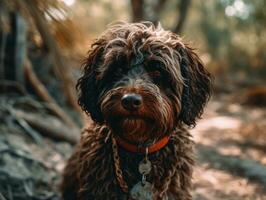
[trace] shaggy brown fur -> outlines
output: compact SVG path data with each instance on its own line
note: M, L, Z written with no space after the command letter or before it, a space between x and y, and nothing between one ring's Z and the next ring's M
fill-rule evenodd
M159 27L155 27L150 23L118 23L113 25L97 40L93 44L84 65L84 72L77 85L79 92L79 103L85 112L89 114L94 121L94 128L83 131L80 143L66 166L61 189L65 200L109 200L130 199L129 195L122 191L116 177L112 149L112 141L111 136L122 138L131 143L144 146L155 142L165 136L170 136L170 140L164 148L148 156L152 164L152 170L146 179L153 184L155 196L153 200L168 199L188 200L192 199L190 191L193 161L193 143L189 134L184 127L196 125L196 119L200 117L210 94L210 75L204 68L202 63L193 50L182 42L180 37ZM144 158L143 154L128 152L122 148L118 148L121 167L126 184L131 188L142 179L138 171L138 164ZM137 105L124 106L123 99L127 94L133 94L134 98L139 98Z

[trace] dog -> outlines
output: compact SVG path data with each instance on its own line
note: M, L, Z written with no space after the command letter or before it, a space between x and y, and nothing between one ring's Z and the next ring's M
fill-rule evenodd
M204 67L202 61L191 47L183 42L177 34L164 30L160 25L156 27L151 22L133 23L120 22L111 25L93 44L83 65L83 73L77 84L77 88L79 96L78 102L81 107L93 120L93 125L82 132L80 143L66 165L61 186L62 195L64 200L122 200L130 199L141 200L158 200L162 199L191 200L191 181L194 162L193 145L193 140L187 129L196 125L211 94L211 75Z

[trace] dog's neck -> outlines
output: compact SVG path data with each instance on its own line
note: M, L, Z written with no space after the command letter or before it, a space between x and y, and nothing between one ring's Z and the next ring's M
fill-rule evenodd
M137 144L133 144L127 141L120 137L116 137L115 139L116 139L118 145L127 151L131 152L132 153L146 153L146 151L149 153L153 153L160 150L161 149L166 146L169 141L170 137L168 136L166 136L155 142L150 141L143 143Z

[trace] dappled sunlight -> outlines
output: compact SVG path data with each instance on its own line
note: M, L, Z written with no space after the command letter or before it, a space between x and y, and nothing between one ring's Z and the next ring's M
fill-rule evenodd
M61 0L68 6L72 6L76 1L77 0Z
M195 192L195 196L197 195L206 196L206 199L215 200L225 198L230 196L234 196L233 200L241 200L245 199L250 200L250 194L254 194L254 200L256 195L257 187L255 184L250 184L246 179L234 176L223 171L214 169L210 169L208 166L198 167L194 174L194 182L196 187Z
M191 130L193 136L196 142L199 143L207 145L211 144L215 141L219 140L220 137L226 137L233 131L237 130L241 125L241 121L238 119L232 117L222 116L215 116L208 118L204 118L200 121L198 123L195 129ZM236 135L231 135L233 136L228 136L231 137L238 138L238 136ZM215 133L220 133L219 137L217 138Z
M225 10L225 14L230 17L231 17L235 16L243 19L247 19L249 17L251 10L250 6L245 3L245 2L241 0L238 0L234 1L232 5L230 5L226 6Z
M192 133L197 145L196 146L197 158L198 166L194 174L194 179L195 189L194 196L200 200L220 200L224 199L241 200L262 200L266 199L266 195L261 195L260 192L264 191L264 187L266 176L266 133L265 110L256 108L245 108L241 105L233 102L229 99L223 102L213 101L207 106L206 112L195 128Z
M220 147L217 149L220 154L225 155L239 156L243 153L239 147L235 146L227 146L225 147Z
M263 151L258 151L257 149L253 148L247 148L246 152L245 150L245 155L256 160L260 163L266 166L266 157L265 153L266 151L262 152Z
M238 113L242 111L242 109L241 105L233 103L233 104L228 105L227 109L228 107L228 112L233 113Z
M241 123L241 121L237 119L229 117L223 116L218 116L210 119L206 119L205 121L200 122L197 126L197 130L201 131L205 131L209 129L214 128L223 130L230 129L235 129L239 127Z
M217 148L217 150L221 155L230 156L238 156L245 159L250 158L248 159L253 159L262 164L266 165L266 157L265 153L266 151L262 151L262 150L252 146L250 146L247 144L242 145L237 143L231 143L229 142L230 145L222 145Z

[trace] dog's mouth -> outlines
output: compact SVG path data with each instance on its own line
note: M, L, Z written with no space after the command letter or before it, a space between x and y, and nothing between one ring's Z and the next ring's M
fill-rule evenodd
M145 116L137 115L122 115L120 116L113 116L112 120L110 121L110 125L115 132L115 133L119 135L123 138L133 142L138 142L146 140L149 136L150 132L152 132L152 128L154 125L154 120L151 119Z
M145 124L146 122L143 118L139 118L131 117L129 118L124 118L120 119L120 126L124 129L128 129L128 130L136 128L137 125L139 128L140 124Z
M147 124L152 123L153 123L154 120L146 116L144 116L136 114L129 114L127 115L123 115L116 118L116 120L117 120L124 123L140 122L149 123Z
M147 140L151 137L151 131L149 127L151 127L142 119L126 119L122 121L121 124L120 129L121 127L121 132L118 132L118 135L122 138L123 138L132 143L141 143Z

